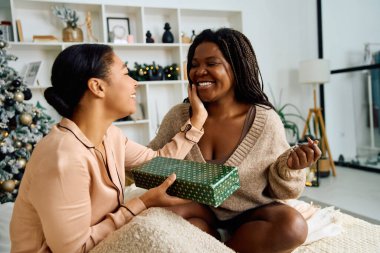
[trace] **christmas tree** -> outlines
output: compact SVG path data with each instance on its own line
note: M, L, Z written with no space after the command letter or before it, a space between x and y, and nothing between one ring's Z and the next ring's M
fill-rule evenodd
M47 134L53 121L48 115L43 112L44 109L38 102L36 106L24 102L30 100L32 96L31 90L23 83L22 79L15 70L8 65L8 61L16 61L17 57L6 53L7 42L0 40L0 203L9 202L13 202L17 195L19 185L23 175L26 164L33 150L34 146L43 136Z

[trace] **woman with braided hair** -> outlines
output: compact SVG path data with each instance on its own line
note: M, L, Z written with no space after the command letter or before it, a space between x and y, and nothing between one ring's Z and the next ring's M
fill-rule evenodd
M208 29L200 33L189 48L187 70L190 85L196 87L198 95L208 112L208 117L204 125L204 134L200 141L192 147L185 159L196 161L228 165L238 167L241 187L218 208L210 208L194 202L167 208L180 215L201 229L217 237L216 227L229 231L230 238L224 238L226 245L239 252L290 252L305 241L307 234L307 224L301 214L291 207L278 201L297 197L302 193L305 183L305 173L303 169L311 165L318 160L321 154L316 142L309 139L309 143L290 148L286 140L283 125L263 90L263 84L255 54L250 42L242 33L232 29L224 28L215 31ZM160 148L174 136L177 130L186 120L192 112L190 104L185 102L172 108L165 117L156 137L150 144L152 149Z

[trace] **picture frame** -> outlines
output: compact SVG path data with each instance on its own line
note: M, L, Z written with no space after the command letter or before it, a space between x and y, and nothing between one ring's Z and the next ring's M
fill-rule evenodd
M35 86L38 74L40 71L42 63L42 61L35 61L37 62L32 62L27 65L26 68L24 75L23 82L28 86Z
M130 35L130 27L129 18L125 17L124 18L118 17L107 17L107 26L108 38L108 42L115 43L128 43L128 38Z

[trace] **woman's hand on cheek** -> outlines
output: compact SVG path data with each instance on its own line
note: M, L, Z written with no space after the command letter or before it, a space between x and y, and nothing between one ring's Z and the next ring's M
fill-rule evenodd
M318 141L312 141L309 137L308 139L308 143L306 144L301 144L294 147L291 152L288 159L287 164L290 169L296 170L303 169L307 167L309 167L319 159L321 155L321 151L318 146Z
M208 113L203 103L198 96L196 87L193 83L193 85L188 84L188 95L192 109L192 116L190 120L193 126L200 130L201 129L202 129L205 122L208 116Z
M176 175L172 174L160 185L154 188L149 189L146 193L139 197L144 203L147 208L152 207L162 207L178 205L186 204L191 202L191 200L188 200L176 197L171 196L166 193L167 189L174 183L176 179Z

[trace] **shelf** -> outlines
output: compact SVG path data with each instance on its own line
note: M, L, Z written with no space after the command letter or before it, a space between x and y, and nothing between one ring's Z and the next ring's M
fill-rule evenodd
M113 123L113 125L118 126L136 125L143 124L148 124L149 122L148 118L143 120L139 120L133 121L135 120L127 121L118 121Z
M192 43L181 43L180 35L183 31L190 38L194 29L196 35L204 29L209 28L232 27L238 30L242 31L242 10L217 10L192 8L181 8L181 4L175 4L169 7L160 7L160 3L150 6L120 1L92 0L81 1L77 0L0 0L0 20L11 20L13 25L13 34L17 36L17 30L15 30L16 20L21 20L24 42L9 42L8 53L17 56L19 60L10 62L10 66L21 74L28 63L36 61L43 61L38 77L40 85L28 86L33 92L33 103L38 101L46 108L48 113L57 121L60 117L46 101L43 95L44 91L50 84L51 68L58 54L68 47L84 43L105 44L111 46L118 57L123 61L128 63L132 70L136 61L139 64L155 64L164 67L176 63L180 69L179 80L142 81L138 82L136 97L136 102L141 105L142 115L143 120L114 122L113 125L118 126L128 138L146 145L155 135L157 126L159 125L170 108L179 103L187 96L186 66L187 52ZM52 13L53 6L64 6L76 10L79 17L78 23L83 31L84 42L62 42L62 31L66 25ZM108 42L107 18L129 18L129 34L134 36L134 43L124 44ZM165 31L164 26L166 22L170 24L175 43L162 43L162 37ZM90 11L91 17L93 34L100 42L90 42L87 36L86 18ZM56 42L32 42L33 35L53 35L60 41ZM155 43L145 43L148 29L152 33Z
M108 43L107 44L116 49L128 49L147 50L167 49L175 49L180 47L180 43L134 43L126 44L128 43L123 44L115 43Z
M182 80L161 80L159 81L146 81L138 82L139 85L178 85L182 84Z
M43 90L49 87L52 87L50 86L44 86L46 85L42 86L37 85L35 86L26 86L31 90Z
M45 43L39 42L9 42L9 48L7 49L22 50L26 50L24 49L30 50L31 48L37 50L57 50L61 51L64 44L65 43L55 42L43 42Z

